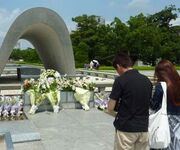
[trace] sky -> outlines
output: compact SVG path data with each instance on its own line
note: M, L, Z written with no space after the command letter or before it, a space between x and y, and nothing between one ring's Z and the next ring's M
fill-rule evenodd
M0 47L1 45L3 40L10 26L16 18L19 15L26 10L35 7L44 7L49 8L57 12L64 20L69 30L70 31L74 29L75 29L75 24L76 23L72 22L72 18L81 15L85 14L90 15L94 15L101 16L105 19L106 23L112 22L114 18L114 17L118 17L122 22L126 23L126 21L128 21L130 16L134 16L142 12L144 15L153 14L160 11L161 10L166 6L168 6L172 4L176 6L176 8L180 8L180 0L0 0ZM175 25L180 25L180 16L177 17L179 18L172 22ZM27 45L27 43L23 41L24 45Z

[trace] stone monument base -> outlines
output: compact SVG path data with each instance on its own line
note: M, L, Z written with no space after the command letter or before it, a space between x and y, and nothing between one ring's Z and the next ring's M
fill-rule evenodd
M60 106L60 109L82 109L82 108L81 104L77 101L76 101L74 96L74 92L61 91L60 96L61 98L59 106ZM49 100L47 99L46 99L38 106L38 110L35 112L49 111L53 111L53 108ZM25 93L23 96L24 101L24 105L26 106L30 106L31 105L30 101L30 97L29 95ZM94 93L93 91L91 98L90 96L89 104L88 104L90 108L96 107L95 106L94 99Z

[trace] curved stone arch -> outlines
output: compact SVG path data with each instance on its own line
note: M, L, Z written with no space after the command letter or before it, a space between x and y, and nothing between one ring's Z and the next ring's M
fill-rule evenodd
M0 75L4 68L13 49L19 39L24 39L30 42L36 49L38 54L44 65L46 69L54 69L58 71L62 74L75 75L75 65L74 58L71 41L68 30L62 18L55 12L47 8L37 7L39 8L33 8L23 12L20 16L19 15L11 26L5 37L0 50Z

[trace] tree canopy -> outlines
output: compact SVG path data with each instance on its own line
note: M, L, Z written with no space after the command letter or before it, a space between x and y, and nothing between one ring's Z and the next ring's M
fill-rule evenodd
M103 24L96 19L100 16L92 15L90 16L86 15L78 16L71 19L76 23L76 29L71 32L71 36L75 58L76 64L81 66L85 63L89 63L93 59L98 59L102 65L110 65L113 55L118 51L125 51L131 55L134 61L138 59L142 60L145 64L154 65L158 59L169 59L175 63L180 64L180 27L172 26L171 21L176 19L180 11L173 5L171 5L158 12L154 14L145 16L145 15L141 13L135 16L131 16L127 22L128 23L124 23L116 16L113 21L108 24Z

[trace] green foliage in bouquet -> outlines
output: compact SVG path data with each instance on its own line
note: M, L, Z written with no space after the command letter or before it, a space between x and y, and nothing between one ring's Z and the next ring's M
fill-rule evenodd
M65 77L62 78L61 83L61 90L64 91L70 91L75 92L76 86L75 88L75 83L76 83L74 79L73 78L69 78L65 76Z
M46 69L48 70L44 70L40 76L38 84L39 87L38 88L40 93L47 93L51 91L54 91L59 90L61 85L60 86L61 82L61 78L60 74L56 71L52 69Z
M89 78L86 78L82 79L78 79L74 80L76 81L76 86L90 91L94 91L96 87L96 84L93 82L89 82Z
M83 82L82 84L82 88L86 89L90 91L94 91L96 86L96 84L92 82L87 83L89 82Z

